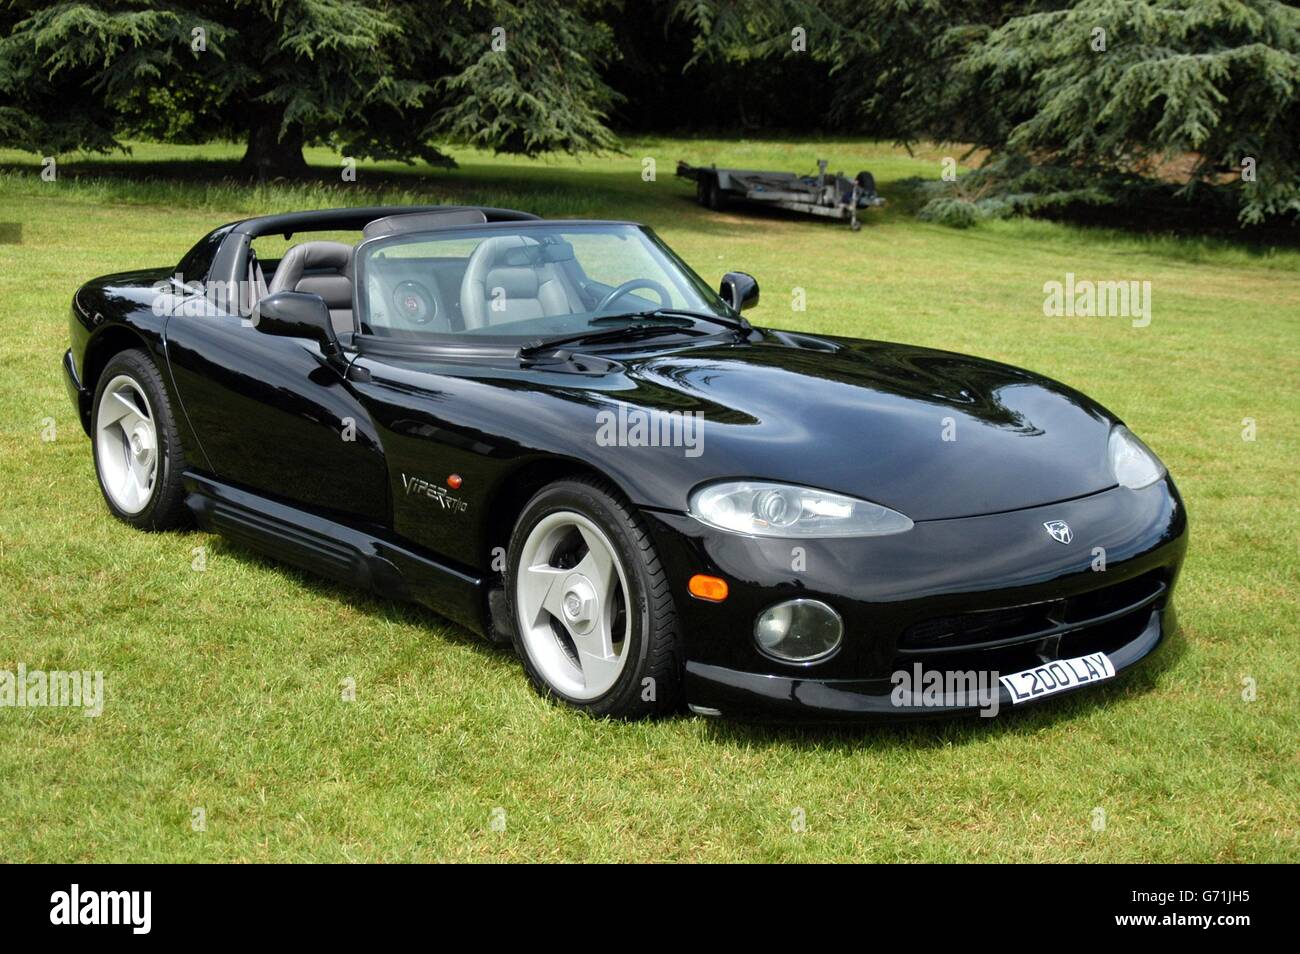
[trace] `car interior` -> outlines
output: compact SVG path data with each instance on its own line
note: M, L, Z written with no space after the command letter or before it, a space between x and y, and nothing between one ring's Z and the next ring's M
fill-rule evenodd
M258 256L256 241L249 252L247 272L252 304L266 295L287 291L314 293L326 301L336 332L400 337L424 334L511 334L499 326L516 323L520 332L546 331L554 319L593 312L613 287L587 275L577 257L572 243L557 235L538 238L513 234L484 238L481 234L455 242L442 241L385 248L368 259L365 295L366 316L353 316L353 292L356 279L356 244L333 240L311 240L290 245L279 260ZM370 222L362 229L360 240L458 225L486 224L486 215L475 208L391 215ZM671 292L649 295L628 292L622 310L650 309L673 304Z
M592 310L598 301L576 261L572 245L561 240L542 242L516 234L474 240L467 257L445 255L413 257L376 255L370 263L367 292L369 333L388 334L410 331L445 333L484 331L495 326L548 316L565 316Z

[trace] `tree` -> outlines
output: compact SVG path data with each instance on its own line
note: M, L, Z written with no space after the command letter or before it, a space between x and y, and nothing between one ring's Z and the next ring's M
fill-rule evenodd
M1229 206L1244 225L1300 211L1300 163L1295 130L1300 127L1300 10L1277 0L1048 0L1018 3L932 0L678 0L677 14L695 24L697 56L716 56L742 62L758 57L809 55L832 65L834 112L854 128L909 143L924 139L961 143L990 152L983 168L953 184L936 183L923 213L965 225L976 218L1078 203L1106 204L1171 192L1179 198ZM807 30L806 54L791 49L790 33L795 24Z
M982 123L997 122L997 111L984 102L969 102L971 92L956 81L960 60L975 42L1019 12L1051 5L1046 2L994 2L987 0L701 0L675 0L675 15L695 26L695 61L718 60L744 64L756 61L814 59L829 66L828 93L821 99L832 125L910 144L925 138L970 142Z
M1272 0L1081 0L1067 9L1014 18L984 38L961 63L968 83L1003 101L1011 121L996 142L987 143L1006 157L1035 157L1040 165L1076 172L1076 179L1097 182L1127 178L1176 181L1184 198L1213 187L1230 193L1242 224L1256 224L1268 217L1300 212L1300 9Z
M10 103L0 108L0 135L19 146L47 152L120 149L122 136L136 131L191 140L224 138L247 142L243 167L261 176L302 171L304 143L327 143L356 158L446 161L434 143L447 135L503 150L530 153L608 148L615 143L603 120L615 96L600 78L599 68L612 52L607 31L591 17L600 7L586 0L561 6L542 0L508 3L503 0L160 0L66 0L50 4L17 0L0 23L0 93Z
M568 151L615 148L617 141L605 126L606 115L617 99L598 71L613 53L612 31L602 22L582 16L583 12L597 16L601 9L595 3L554 3L543 1L526 3L496 2L477 16L478 30L461 28L448 34L441 51L458 71L439 82L448 102L438 113L438 126L458 141L530 156L559 148ZM507 45L510 55L503 55L482 40L483 23L491 23L492 41Z

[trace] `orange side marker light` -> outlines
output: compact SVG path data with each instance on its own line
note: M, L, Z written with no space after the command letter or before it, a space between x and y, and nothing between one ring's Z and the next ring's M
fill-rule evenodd
M691 595L699 599L714 602L721 602L727 599L729 592L729 587L726 581L717 577L701 574L695 574L689 581L688 588Z

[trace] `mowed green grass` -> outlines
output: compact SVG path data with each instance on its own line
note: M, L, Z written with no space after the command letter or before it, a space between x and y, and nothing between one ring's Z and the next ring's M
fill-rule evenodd
M999 223L964 233L914 221L901 179L939 175L940 150L910 155L876 143L641 141L616 157L532 163L461 151L456 172L361 165L356 185L244 187L219 181L223 168L199 161L236 158L239 148L139 146L132 160L62 162L57 182L42 182L37 157L0 151L0 221L22 223L22 244L0 244L0 668L103 670L107 703L97 720L70 709L0 709L0 861L421 861L425 860L760 861L1298 861L1297 504L1300 257L1175 237L1133 238L1040 222ZM59 380L70 296L84 279L115 270L172 262L210 227L250 213L377 201L486 202L558 215L634 218L651 224L711 283L729 268L753 271L764 287L759 324L913 342L972 353L1039 370L1089 393L1120 414L1166 461L1185 495L1194 529L1178 600L1184 635L1161 663L1119 684L999 719L856 729L751 727L690 717L633 725L591 720L542 702L527 686L515 659L432 614L323 584L202 533L143 535L109 518L92 473L91 454ZM819 154L850 174L867 167L896 202L855 235L842 225L784 216L706 213L672 172L676 160L810 169ZM1153 321L1143 329L1122 318L1044 318L1042 284L1070 272L1082 279L1151 281ZM338 179L339 157L310 152L324 179ZM657 180L642 180L643 158L657 160ZM192 569L196 547L206 547L206 571ZM343 680L355 679L356 701L341 699ZM1255 441L1243 440L1244 418L1255 421ZM50 417L58 439L41 440ZM790 307L802 288L807 310Z

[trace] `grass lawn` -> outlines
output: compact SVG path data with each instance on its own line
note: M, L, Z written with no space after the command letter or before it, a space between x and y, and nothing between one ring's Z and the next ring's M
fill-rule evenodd
M1300 732L1297 465L1300 461L1300 252L1265 252L1198 239L1129 237L1044 222L994 223L963 233L913 219L902 179L938 175L941 152L908 154L872 143L719 143L695 140L631 142L624 157L532 163L461 151L459 171L361 165L356 185L235 187L219 179L240 149L139 146L131 160L61 162L57 182L41 181L38 157L0 150L0 222L21 224L21 243L0 246L0 668L103 670L107 702L99 719L72 709L0 709L0 861L745 860L1300 861ZM1159 664L1122 683L1004 718L865 729L771 729L687 717L651 724L599 723L544 703L529 690L516 659L433 615L321 583L203 534L143 535L109 518L93 477L90 451L59 379L71 293L86 278L126 268L172 264L201 235L224 221L268 211L377 201L480 202L563 215L632 218L652 224L711 283L732 267L754 272L764 287L758 324L912 342L981 355L1048 373L1109 405L1166 460L1189 505L1193 539L1178 598L1184 635ZM870 168L893 203L855 235L842 225L783 216L709 213L693 204L690 184L672 177L675 160L809 169L820 154L848 173ZM1078 279L1151 281L1152 321L1142 329L1123 318L1044 318L1044 281ZM338 156L309 151L323 177L337 178ZM642 158L657 160L657 181L642 181ZM340 682L355 679L356 701L341 701ZM205 547L206 571L192 569L196 548ZM791 309L797 287L806 295L806 311ZM1255 440L1243 440L1243 419L1254 419Z

